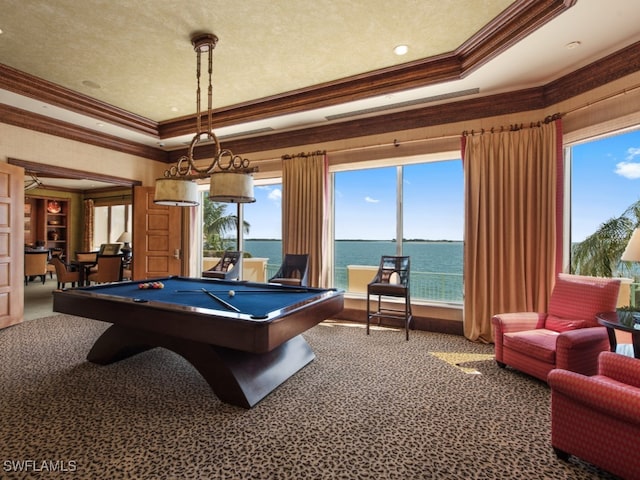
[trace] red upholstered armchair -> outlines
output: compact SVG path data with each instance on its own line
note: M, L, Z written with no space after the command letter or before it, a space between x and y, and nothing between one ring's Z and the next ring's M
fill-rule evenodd
M567 460L569 455L574 455L624 479L640 478L640 394L640 360L610 352L602 352L599 357L598 370L597 375L589 377L559 369L551 371L548 377L548 382L551 388L551 443L558 457Z
M498 314L492 317L492 325L494 329L495 355L497 363L502 367L509 366L545 381L549 372L556 367L592 376L597 370L597 358L599 353L610 349L606 328L599 325L595 317L596 313L615 311L620 287L620 279L601 278L564 274L560 274L556 280L546 313L531 312Z

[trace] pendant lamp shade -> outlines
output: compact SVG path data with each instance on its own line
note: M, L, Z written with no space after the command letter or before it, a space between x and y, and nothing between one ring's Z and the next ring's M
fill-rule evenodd
M173 206L195 206L199 205L198 189L195 181L177 177L164 177L156 180L155 188L154 203L162 205Z
M230 172L219 172L211 175L210 180L209 198L213 201L217 202L234 203L250 203L255 202L253 183L253 178L250 174Z

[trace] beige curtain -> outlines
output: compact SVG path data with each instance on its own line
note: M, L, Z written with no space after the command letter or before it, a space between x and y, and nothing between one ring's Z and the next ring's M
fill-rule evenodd
M91 251L93 247L94 227L94 200L88 199L84 201L84 224L82 242L82 251Z
M328 231L327 224L327 160L325 152L317 152L283 157L282 208L283 253L298 254L309 254L309 285L314 286L328 286L328 269L326 252Z
M548 120L543 124L514 130L467 135L462 138L465 186L465 211L464 279L465 285L464 318L464 335L472 341L493 342L490 316L498 313L528 311L544 311L555 277L562 265L562 134L560 120Z

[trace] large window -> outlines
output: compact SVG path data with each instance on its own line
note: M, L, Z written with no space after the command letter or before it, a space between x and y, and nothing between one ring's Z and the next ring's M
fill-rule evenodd
M571 207L571 223L570 227L571 247L571 271L589 275L609 275L605 270L610 265L612 275L634 275L633 271L629 272L626 265L618 263L621 252L626 243L626 238L632 229L638 226L640 211L628 210L640 201L640 129L575 145L567 151L570 159Z
M411 282L412 298L456 303L462 301L463 178L460 159L408 165L339 172L334 174L334 286L353 292L363 292L365 279L372 278L371 270L378 265L381 255L411 255Z
M132 208L131 204L111 204L113 205L96 206L94 209L94 222L93 249L97 251L102 243L115 243L120 236L125 231L132 232Z
M266 278L270 278L278 269L282 260L281 184L278 178L270 183L263 181L256 181L254 192L256 203L241 204L243 220L245 227L243 233L244 243L243 250L248 256L266 259ZM203 191L202 196L203 230L203 258L217 256L221 250L236 250L238 234L237 229L238 204L217 203L211 202L208 198L207 192Z

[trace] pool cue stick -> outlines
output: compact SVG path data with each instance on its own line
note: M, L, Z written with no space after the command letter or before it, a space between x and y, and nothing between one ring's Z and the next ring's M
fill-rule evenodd
M228 309L235 311L239 313L242 312L238 308L223 300L209 291L202 287L202 291L210 297L224 306Z
M234 290L236 295L241 294L266 293L307 293L310 291L306 289L299 289L277 290L250 290L246 291L238 290ZM198 290L175 290L174 293L200 293L204 290L202 289ZM208 292L215 293L228 293L229 290L208 290L204 289ZM229 289L233 291L233 288Z

